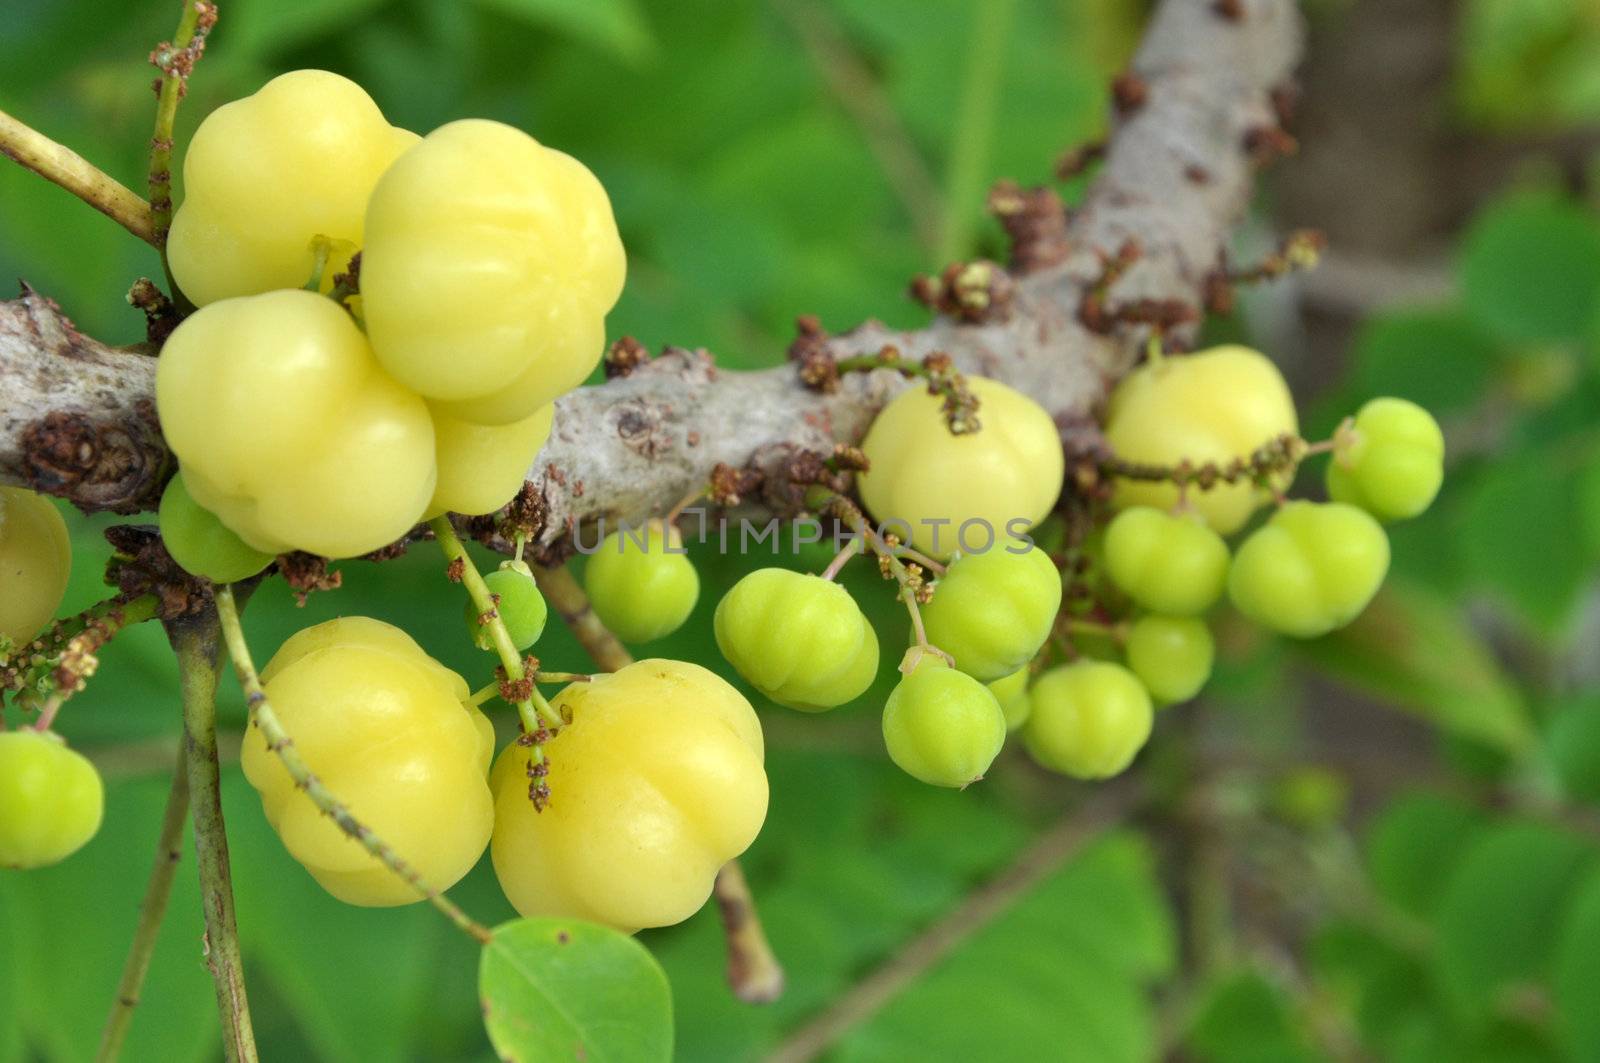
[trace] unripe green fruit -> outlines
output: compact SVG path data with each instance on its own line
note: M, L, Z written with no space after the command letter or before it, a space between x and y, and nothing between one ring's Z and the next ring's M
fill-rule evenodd
M1019 540L1001 540L986 552L958 555L935 586L933 597L921 610L929 642L953 656L958 669L983 682L998 680L1030 662L1049 635L1062 597L1061 575L1045 552L1031 545L1021 552L1012 552L1026 545Z
M1196 516L1170 514L1147 506L1136 506L1120 512L1105 530L1104 558L1110 578L1137 603L1147 609L1172 616L1186 616L1201 613L1217 601L1225 588L1229 561L1228 547L1217 533Z
M1333 500L1355 505L1385 522L1415 517L1427 508L1439 492L1443 477L1444 438L1436 421L1422 406L1399 398L1378 398L1367 402L1355 416L1353 431L1340 440L1327 469L1327 487Z
M1266 524L1251 534L1237 550L1229 580L1230 598L1241 613L1273 631L1306 639L1325 634L1350 622L1366 607L1381 585L1389 565L1389 543L1381 526L1365 511L1347 504L1298 501L1285 504Z
M55 613L63 599L70 574L72 554L68 530L60 513L50 499L23 488L0 487L0 637L8 637L20 647L33 638Z
M520 651L528 649L539 639L547 622L548 608L526 564L514 561L483 577L490 592L498 597L495 610L505 625L513 645ZM480 624L480 614L470 599L465 606L466 621L476 644L486 651L494 646L488 626Z
M1025 666L1012 673L986 685L995 697L1004 714L1008 733L1015 731L1025 723L1031 711L1031 699L1028 688L1031 677L1029 667Z
M1080 779L1100 779L1114 776L1124 770L1149 738L1154 711L1147 690L1127 668L1105 661L1082 660L1046 671L1031 688L1032 712L1022 732L1028 753L1043 767Z
M1212 462L1222 465L1247 457L1257 448L1284 434L1295 435L1299 426L1292 396L1277 366L1260 353L1241 346L1226 345L1188 355L1165 357L1140 367L1122 380L1109 398L1104 437L1118 457L1127 461L1172 466L1186 460L1195 466ZM1244 482L1220 483L1207 490L1190 490L1189 502L1213 529L1226 536L1239 528L1271 495L1253 483ZM1174 483L1119 479L1113 504L1120 509L1141 504L1167 510L1178 500Z
M982 778L1002 748L1007 731L1005 716L992 691L965 673L950 668L934 654L926 654L889 694L882 720L883 734L890 757L896 765L920 781L936 786L964 787Z
M624 642L647 642L673 633L686 621L697 602L700 588L698 573L684 552L680 530L661 521L652 521L642 530L617 531L607 536L588 560L584 575L585 588L596 615Z
M171 479L162 496L158 518L162 540L169 554L185 571L219 584L237 582L259 573L273 561L273 555L253 549L211 513L193 500L180 473Z
M98 831L103 815L103 786L97 770L83 755L69 749L57 735L29 730L0 732L0 867L30 869L58 863L85 845Z
M843 704L863 694L877 673L879 650L876 634L849 593L832 581L779 568L766 568L747 574L721 599L714 616L715 637L723 655L743 677L774 702L805 711L820 711Z
M1130 627L1125 649L1129 667L1149 691L1156 703L1170 704L1187 701L1198 693L1210 676L1214 660L1214 640L1206 623L1192 617L1175 617L1148 615L1134 622Z

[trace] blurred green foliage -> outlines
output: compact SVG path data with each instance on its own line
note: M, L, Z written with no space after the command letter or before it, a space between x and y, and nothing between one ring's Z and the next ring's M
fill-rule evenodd
M1358 332L1343 379L1306 420L1317 434L1375 394L1405 395L1438 411L1450 437L1450 479L1434 511L1393 531L1397 583L1353 629L1300 651L1221 622L1213 711L1266 758L1297 753L1306 663L1437 726L1446 780L1380 808L1355 846L1343 825L1344 777L1320 767L1218 790L1217 807L1281 846L1267 878L1314 870L1294 959L1237 947L1199 970L1187 933L1206 909L1168 863L1188 830L1116 830L1091 842L842 1040L827 1058L1150 1059L1177 1046L1197 1060L1316 1060L1361 1051L1383 1059L1600 1060L1594 988L1600 951L1600 870L1587 820L1600 798L1600 710L1591 626L1600 526L1600 234L1592 211L1550 189L1532 186L1486 209L1461 240L1454 302L1383 311ZM938 265L939 250L1000 252L975 191L1000 175L1040 181L1057 149L1102 131L1107 76L1126 60L1144 4L1123 0L229 0L179 119L179 147L208 110L290 67L324 66L362 81L394 122L422 131L463 114L505 119L586 160L607 184L630 252L630 283L609 327L652 344L706 345L732 367L776 361L801 311L842 329L869 315L914 324L921 314L898 296L910 274ZM773 800L767 829L744 861L790 983L778 1004L752 1009L727 994L716 912L641 937L669 973L680 1059L757 1059L1023 852L1080 791L1042 778L1012 750L972 792L930 791L886 764L874 711L892 682L886 670L861 704L815 718L765 706ZM475 951L423 906L375 912L335 903L285 854L236 769L223 784L255 1021L265 1058L351 1061L492 1059L478 1013ZM59 869L0 877L0 1061L89 1058L137 915L177 724L176 672L159 630L149 625L122 634L60 726L110 777L107 826L85 851ZM152 105L144 56L177 18L171 0L0 1L0 104L139 188ZM1467 119L1499 127L1569 124L1595 116L1600 19L1591 0L1465 0L1457 96ZM126 343L143 330L121 295L155 257L112 223L16 167L0 167L0 276L26 277L98 337ZM367 613L401 624L448 666L484 678L489 666L462 632L460 596L425 543L399 562L341 565L346 587L298 606L280 582L262 588L245 619L262 659L294 630L340 614ZM167 1062L217 1056L194 877L181 874L126 1058ZM879 162L886 152L830 87L830 67L856 63L877 91L931 198L909 195ZM709 611L751 562L700 550L704 597L684 631L644 650L716 664ZM1168 797L1194 784L1181 709L1161 719L1148 772ZM67 609L96 601L105 549L99 519L74 523L78 561ZM863 565L845 576L889 647L904 640L904 617ZM511 918L485 861L453 894L480 921ZM539 649L553 665L581 667L581 650L554 624ZM228 679L222 727L237 737L244 706Z

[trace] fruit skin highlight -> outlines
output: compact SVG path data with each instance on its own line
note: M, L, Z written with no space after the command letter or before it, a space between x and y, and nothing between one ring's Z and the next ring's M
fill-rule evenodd
M528 748L513 743L501 754L492 774L496 820L491 853L502 888L521 915L588 919L626 931L678 923L698 910L710 895L717 870L752 844L765 819L768 797L761 727L752 706L730 684L698 664L649 658L564 689L551 703L572 721L543 746L549 759L550 802L541 812L529 801Z
M1225 465L1280 437L1299 433L1293 398L1278 368L1263 355L1244 346L1226 345L1188 355L1166 356L1137 368L1117 385L1108 402L1104 438L1120 460L1173 467L1186 460L1196 466L1210 462ZM1270 494L1245 481L1188 492L1188 503L1221 536L1238 530L1256 509L1270 500ZM1118 510L1142 505L1170 511L1178 500L1178 488L1172 483L1118 479L1112 503ZM1278 486L1287 487L1288 473Z
M910 546L941 560L962 549L974 552L1020 534L1050 512L1060 495L1065 459L1059 432L1050 414L1029 397L992 379L969 376L966 384L978 400L979 431L956 435L950 431L943 408L943 399L916 385L903 390L875 418L860 446L872 465L856 479L861 498L883 531L910 537Z

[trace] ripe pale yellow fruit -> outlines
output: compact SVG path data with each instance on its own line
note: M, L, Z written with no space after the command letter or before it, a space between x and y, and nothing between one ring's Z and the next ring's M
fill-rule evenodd
M625 257L606 193L594 175L578 161L507 125L473 118L440 127L400 158L379 181L368 204L361 281L365 322L378 357L393 376L456 418L486 425L521 421L584 380L600 359L604 344L603 319L622 291Z
M327 285L361 244L367 199L384 170L419 137L390 125L364 90L344 77L322 70L297 70L276 77L251 96L224 105L206 117L191 140L183 159L185 199L174 215L166 250L177 284L195 305L305 285L314 267L313 239L319 235L333 240L334 252L323 275Z
M677 923L696 912L709 896L717 870L752 844L765 819L768 797L762 732L753 708L732 686L708 670L686 662L650 658L564 689L552 703L572 720L548 744L550 801L541 812L528 799L530 750L514 743L501 754L493 773L496 823L490 852L506 896L522 915L581 918L628 931Z
M1120 382L1108 400L1104 437L1119 459L1172 467L1185 460L1196 466L1211 462L1224 465L1283 435L1298 433L1298 422L1292 396L1277 366L1259 352L1235 344L1181 356L1168 356L1138 368ZM1189 491L1189 503L1222 536L1237 530L1271 495L1246 481ZM1119 509L1142 505L1168 510L1177 502L1177 488L1170 482L1118 481L1113 504Z
M861 497L880 527L905 537L919 550L942 559L959 549L977 553L1023 533L1052 509L1062 489L1064 458L1059 432L1049 413L1027 396L999 382L979 377L968 377L966 383L979 400L979 431L957 435L948 430L941 398L916 385L905 389L878 414L860 445L872 466L857 477Z
M505 425L482 425L458 419L439 409L432 410L436 445L437 481L428 516L449 512L471 515L491 514L514 499L526 480L533 460L549 437L553 423L554 405L546 405L524 420Z
M368 617L345 617L302 630L286 642L261 673L268 700L311 771L357 819L376 833L434 889L448 889L472 868L489 841L494 815L487 774L495 740L488 718L468 702L469 689L462 678L430 657L402 630ZM332 895L357 906L396 906L421 900L419 893L348 836L303 794L256 727L247 730L240 758L247 779L260 794L263 810L291 855Z
M253 548L272 555L299 550L336 558L360 555L395 541L421 519L435 490L435 435L427 404L384 374L351 316L329 299L304 290L286 290L210 304L186 319L165 343L157 370L157 405L166 440L179 459L190 496Z
M68 529L52 501L24 488L0 487L0 636L10 637L19 647L29 641L49 622L60 605L70 576L71 550Z

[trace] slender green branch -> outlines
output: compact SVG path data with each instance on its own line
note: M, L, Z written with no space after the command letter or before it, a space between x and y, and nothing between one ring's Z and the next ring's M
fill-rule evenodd
M783 992L784 972L765 934L753 896L737 859L726 864L715 877L714 892L725 933L727 948L727 978L734 995L747 1003L765 1003L775 1000ZM630 652L593 611L586 594L567 566L534 568L535 577L543 594L599 667L607 671L617 671L634 662Z
M177 107L187 91L187 79L204 50L206 37L216 18L216 5L205 0L182 0L182 9L173 40L159 46L152 54L152 61L161 72L155 121L151 142L148 175L152 229L151 243L161 251L164 265L166 258L166 242L173 214L171 165L174 146L173 132Z
M41 732L50 729L63 702L82 690L99 665L98 652L125 627L151 619L160 604L152 594L129 600L113 598L101 602L81 613L58 621L37 638L16 651L0 657L0 691L10 690L17 693L16 703L23 708L39 711L33 727Z
M235 916L228 845L220 794L220 774L216 742L215 702L218 679L217 614L209 612L171 624L168 631L178 658L185 725L185 753L206 931L206 961L214 982L222 1028L224 1053L229 1063L253 1063L257 1060Z
M182 851L182 835L189 808L189 780L185 745L180 744L164 813L155 856L132 943L103 1032L96 1058L97 1063L108 1063L119 1058L133 1017L167 909Z
M299 789L349 837L413 888L456 926L482 944L488 942L492 934L439 891L426 883L420 874L339 801L310 769L281 724L264 691L246 643L232 587L216 587L216 600L223 634L236 675L246 695L250 724L259 728L269 749L279 758Z
M138 238L157 246L153 213L149 204L128 188L74 152L0 110L0 153L64 189L112 219Z
M429 523L449 564L452 578L459 578L466 588L481 624L489 633L509 685L518 696L510 699L522 715L524 729L530 736L541 730L559 728L564 722L529 679L524 662L496 608L496 600L456 533L447 515L441 515ZM532 747L531 763L537 765L543 762L542 749L537 744Z

